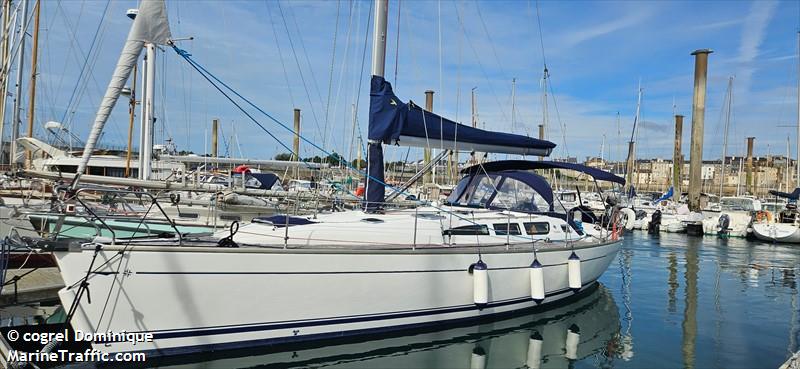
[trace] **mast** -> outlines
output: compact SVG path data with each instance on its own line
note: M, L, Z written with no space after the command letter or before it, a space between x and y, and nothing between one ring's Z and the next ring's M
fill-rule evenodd
M142 172L144 157L142 154L143 149L145 146L145 140L146 132L145 134L146 118L144 113L145 107L144 102L142 97L140 97L140 116L139 139L138 168L137 178L142 180ZM146 75L147 65L147 59L145 55L141 62L141 89L143 93L146 89L147 79ZM203 147L207 149L207 144ZM205 150L207 154L209 150Z
M29 94L28 123L27 132L29 138L33 138L33 126L35 114L36 79L37 71L39 30L40 18L40 9L41 7L40 0L36 0L34 7L34 28L32 40L31 71ZM32 152L26 149L26 166L28 169L32 168Z
M797 160L795 164L796 168L796 176L797 174L796 183L796 187L800 187L800 30L798 33L798 72L797 83L798 87L797 100L797 137L798 141L797 148Z
M622 173L621 162L621 146L622 148L621 141L621 123L620 114L618 111L616 115L617 131L617 151L615 159L620 164L615 165L617 174Z
M3 147L3 137L2 133L4 130L6 103L8 83L8 61L10 57L9 53L10 35L10 16L12 4L10 0L3 1L2 26L2 44L1 48L2 62L2 66L0 69L0 153L4 152ZM2 157L1 153L0 158Z
M602 137L602 141L601 145L600 154L599 159L600 157L601 164L601 166L604 160L604 152L605 148L606 134L604 133Z
M515 95L516 79L512 77L512 82L511 103L511 131L514 132L515 126Z
M473 87L471 90L471 124L473 128L477 128L477 113L476 100L475 91L477 87Z
M637 129L639 118L642 95L642 90L641 85L639 85L637 97L637 104L635 117L628 149L628 154L626 167L627 185L629 187L635 187L633 183L634 170L635 160L635 139L637 135Z
M388 6L388 0L375 0L375 11L374 15L375 19L373 34L372 61L371 75L376 76L383 77L385 72L385 60L386 48L387 28Z
M723 195L725 178L725 170L727 151L729 129L733 95L732 86L734 78L733 76L729 77L727 96L728 104L727 103L726 122L724 128L723 143L723 147L721 164L720 179L720 189L719 193L720 199Z
M786 187L784 191L789 192L790 180L790 163L791 159L790 157L791 153L790 144L790 139L789 135L787 135L787 139L786 154L785 159L786 157L786 166L784 176L784 183Z
M132 154L132 142L134 123L135 116L136 96L137 65L134 65L131 78L132 82L132 88L130 89L129 110L129 124L128 137L126 158L125 175L126 179L130 177L130 166Z
M19 46L17 57L17 70L12 121L12 126L10 148L10 163L12 166L16 165L17 147L16 141L19 136L19 127L21 123L20 115L23 77L23 68L25 45L25 36L27 28L28 0L22 0L22 18L19 29Z
M368 139L367 165L366 196L366 211L370 212L379 211L380 207L385 200L384 166L383 157L382 142L379 140ZM371 72L373 80L377 77L383 77L385 72L385 63L387 34L388 0L375 0L374 15L373 43L372 46L372 63Z
M546 139L546 135L548 128L548 121L547 86L549 73L546 65L543 70L542 89L542 124L544 128L545 136L540 139Z
M356 127L357 123L356 116L356 108L354 102L351 106L351 111L352 125L350 141L347 158L349 160L353 160L353 149L355 144L356 138Z
M151 176L151 165L153 145L154 123L154 101L155 79L156 57L156 48L154 43L146 43L144 47L146 52L146 61L143 76L145 78L143 102L142 105L144 122L142 131L143 135L143 145L140 149L140 157L139 178L145 180L149 180Z

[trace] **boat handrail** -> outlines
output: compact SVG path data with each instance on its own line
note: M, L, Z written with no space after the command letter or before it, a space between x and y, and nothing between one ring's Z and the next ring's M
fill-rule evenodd
M108 229L112 236L111 241L112 245L116 244L116 232L107 224L105 220L94 212L91 207L80 198L80 194L91 191L95 192L121 194L125 195L146 196L151 199L151 206L142 216L139 226L144 226L149 234L150 228L145 222L145 217L155 205L175 232L180 245L182 245L183 237L176 225L170 218L158 202L156 196L148 192L109 188L101 188L93 187L91 188L81 188L75 191L73 195L69 198L73 199L83 206L90 216L99 221L104 228ZM59 223L63 223L63 218L68 214L59 214ZM60 230L60 225L55 230ZM94 222L89 222L97 226ZM79 213L77 216L81 216Z

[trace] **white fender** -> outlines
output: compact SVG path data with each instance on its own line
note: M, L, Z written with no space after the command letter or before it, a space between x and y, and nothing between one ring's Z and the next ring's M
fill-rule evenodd
M473 297L475 305L481 306L488 303L488 294L489 290L488 277L488 267L483 261L479 260L473 267Z
M579 327L573 323L567 330L566 347L565 358L572 360L577 360L577 355L578 345L580 340L580 336Z
M620 210L622 214L624 214L626 219L626 223L624 224L624 228L627 230L631 230L634 228L634 224L636 220L636 215L634 211L632 209L628 208L624 208Z
M543 340L541 336L538 331L533 331L529 339L528 347L527 351L526 364L529 369L538 369L541 367L542 353Z
M478 346L478 347L474 348L471 355L470 365L470 369L486 369L487 357L486 352L482 348Z
M530 284L531 290L530 289L531 298L539 305L545 298L545 292L543 272L543 267L536 258L530 266L529 271Z
M568 276L569 288L573 290L573 292L577 292L581 289L582 285L581 273L580 258L573 251L568 259Z

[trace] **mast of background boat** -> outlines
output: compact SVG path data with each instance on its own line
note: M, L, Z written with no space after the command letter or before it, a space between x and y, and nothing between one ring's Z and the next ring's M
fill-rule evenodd
M511 131L514 132L515 128L515 98L516 82L516 78L512 78L512 82L511 101Z
M616 115L617 129L617 154L615 159L617 160L618 164L615 166L617 174L621 174L623 169L621 166L621 146L622 148L621 139L621 126L620 115L618 111Z
M726 158L727 154L728 137L732 104L732 100L733 96L732 87L734 77L732 75L729 79L727 95L728 104L727 108L726 117L726 122L724 127L723 146L721 165L720 184L720 190L719 194L720 198L723 196L724 186Z
M639 119L640 107L642 95L642 90L641 85L639 85L637 97L637 104L635 117L630 139L629 143L627 161L625 170L626 174L626 185L629 189L631 188L635 188L633 181L634 172L635 154L635 141L638 121Z
M6 0L3 2L2 25L2 68L0 68L0 73L3 73L0 77L0 133L4 131L5 114L8 82L8 71L6 66L10 57L9 53L10 35L9 29L10 23L11 6L12 6L11 0ZM3 135L0 134L0 152L2 152L3 144Z
M790 157L791 153L790 144L790 138L788 134L787 136L787 143L786 150L787 148L785 159L786 157L786 167L784 175L784 183L786 187L784 191L789 192L790 180Z
M796 186L800 188L800 30L798 33L798 58L797 63L798 67L797 86L798 84L797 109L797 155L796 168L797 176L796 181Z
M141 137L140 141L142 145L139 150L139 158L140 162L139 171L139 179L145 180L149 180L151 176L151 163L153 144L154 111L153 102L155 82L156 52L155 44L151 43L146 43L144 47L146 51L146 55L144 60L142 115Z
M12 119L12 124L10 148L10 165L16 166L17 149L17 145L16 141L19 137L19 127L21 123L20 113L21 109L21 103L23 75L23 66L25 47L25 35L27 31L28 4L28 0L22 0L22 20L18 31L19 37L19 47L17 57L17 70Z
M33 126L35 114L36 79L37 72L39 28L40 20L40 16L41 0L36 0L34 7L34 29L32 39L32 43L31 66L29 94L28 119L27 134L29 138L33 138ZM32 166L32 152L26 149L26 168L30 169Z
M130 166L132 154L132 138L134 125L136 101L136 91L137 65L134 65L132 79L132 87L128 90L129 94L129 122L128 137L126 157L125 178L130 178Z

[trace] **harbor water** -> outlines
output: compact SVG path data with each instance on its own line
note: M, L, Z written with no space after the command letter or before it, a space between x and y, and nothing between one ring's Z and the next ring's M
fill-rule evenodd
M700 238L668 233L652 236L641 231L627 234L617 260L602 277L597 288L572 301L546 311L524 314L482 324L457 326L446 329L375 337L365 341L335 341L313 346L305 345L277 351L269 348L148 361L149 366L177 368L290 367L328 368L715 368L777 368L797 349L800 318L796 278L800 249L795 246L754 242L741 239ZM6 308L0 314L6 319L17 310Z

